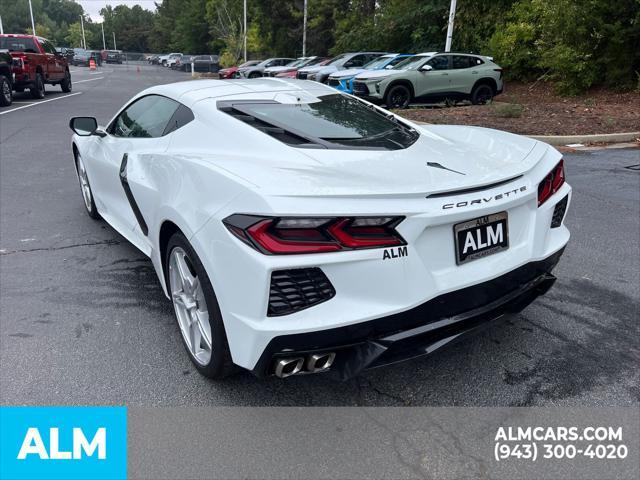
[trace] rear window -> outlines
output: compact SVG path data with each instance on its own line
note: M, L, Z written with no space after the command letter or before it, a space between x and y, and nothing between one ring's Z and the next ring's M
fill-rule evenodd
M317 148L339 148L395 150L409 147L416 141L419 135L414 129L390 116L388 116L356 99L340 94L333 94L319 97L319 101L311 103L302 103L286 104L273 101L226 101L217 103L220 109L256 128L290 145Z
M5 49L10 51L30 53L39 53L39 50L35 43L33 39L29 38L13 37L0 37L0 49Z

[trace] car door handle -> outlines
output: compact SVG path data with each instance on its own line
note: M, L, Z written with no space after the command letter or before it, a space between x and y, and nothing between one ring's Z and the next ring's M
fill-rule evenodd
M448 73L443 73L440 75L444 76L448 76Z
M474 74L478 74L478 71L473 71L470 73Z

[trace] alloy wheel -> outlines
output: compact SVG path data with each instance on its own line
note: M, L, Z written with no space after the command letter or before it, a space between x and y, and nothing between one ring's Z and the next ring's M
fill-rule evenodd
M169 288L175 312L184 341L192 356L199 364L206 365L210 362L212 353L212 340L211 329L205 296L200 280L191 266L191 263L184 249L175 246L170 255L169 264Z
M8 81L4 81L3 83L2 81L2 95L4 96L5 100L7 103L11 103L12 97L12 95L11 88Z
M82 160L78 154L77 162L78 172L78 176L85 205L88 211L92 213L92 195L91 190L88 179L87 173Z

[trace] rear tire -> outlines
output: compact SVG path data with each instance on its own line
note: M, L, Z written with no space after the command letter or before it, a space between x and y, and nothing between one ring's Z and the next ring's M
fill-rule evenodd
M65 73L65 78L61 81L60 85L63 92L68 93L72 91L72 87L71 76L68 70Z
M168 241L164 262L168 291L172 300L175 315L185 348L194 366L202 375L212 379L222 379L236 370L232 362L220 309L212 286L206 271L195 251L182 232L175 232Z
M35 99L43 99L45 96L45 87L44 80L41 73L37 73L36 78L34 84L30 89L31 96Z
M403 85L395 85L389 89L385 97L385 103L388 109L402 109L407 108L410 103L412 99L410 90L407 86Z
M248 77L249 79L253 79L258 78L262 76L259 72L252 72Z
M471 102L475 105L479 105L488 103L492 100L495 95L495 91L491 85L484 83L475 86L471 94Z
M0 75L0 106L4 107L12 105L13 96L12 87L10 82L8 78L4 75Z

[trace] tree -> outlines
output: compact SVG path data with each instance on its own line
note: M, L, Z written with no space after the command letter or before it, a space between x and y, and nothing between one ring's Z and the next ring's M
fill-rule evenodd
M80 22L76 22L71 24L70 23L65 40L70 47L77 48L83 48L82 37L82 30ZM89 30L85 28L85 37L87 45L90 49L93 39L93 33Z

